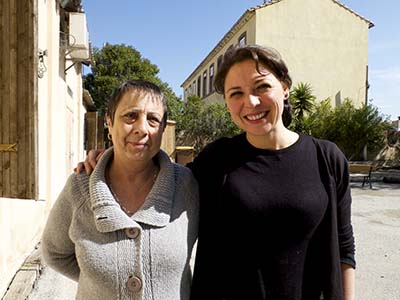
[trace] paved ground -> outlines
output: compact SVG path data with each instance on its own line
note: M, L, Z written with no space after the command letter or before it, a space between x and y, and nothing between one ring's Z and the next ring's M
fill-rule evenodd
M357 261L356 282L357 299L362 300L400 300L400 273L399 269L400 263L400 184L393 184L387 185L374 183L374 190L355 188L352 189L353 201L353 223L356 241L356 257Z
M51 268L45 267L42 274L36 284L36 285L28 299L29 300L73 300L75 299L77 284L73 281L64 276L57 273L53 270Z
M386 184L382 182L373 182L373 189L361 188L359 182L353 182L352 186L353 204L353 222L357 248L356 257L358 265L356 275L357 300L400 300L400 273L399 269L400 263L400 184ZM76 290L76 284L48 268L45 268L28 300L73 300Z

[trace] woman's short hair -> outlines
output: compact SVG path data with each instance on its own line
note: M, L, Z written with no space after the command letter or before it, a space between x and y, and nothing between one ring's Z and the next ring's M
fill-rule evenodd
M133 80L127 80L114 90L108 102L107 110L106 114L111 118L111 124L113 124L116 110L122 97L128 92L136 92L140 94L142 93L151 95L153 99L160 101L162 103L164 110L163 122L162 123L165 127L167 120L167 106L165 98L161 89L155 84L146 80L138 79Z

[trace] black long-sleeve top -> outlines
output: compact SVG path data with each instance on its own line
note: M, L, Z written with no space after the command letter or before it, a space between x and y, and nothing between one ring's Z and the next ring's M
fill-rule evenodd
M354 240L350 217L351 198L350 194L347 162L341 151L332 143L301 135L298 141L286 149L278 150L265 150L255 148L249 144L244 134L231 138L223 138L207 146L190 166L200 184L200 228L191 299L250 299L255 300L262 299L319 300L322 293L325 299L342 299L342 292L340 263L345 263L355 266L354 255Z

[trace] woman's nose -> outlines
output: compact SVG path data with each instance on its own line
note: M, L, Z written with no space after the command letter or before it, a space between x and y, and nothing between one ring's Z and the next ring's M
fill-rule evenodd
M137 134L142 135L146 135L147 133L147 122L146 118L142 117L140 117L136 120L134 128L134 133Z
M260 104L260 100L258 96L251 94L250 93L246 99L246 104L247 106L254 107Z

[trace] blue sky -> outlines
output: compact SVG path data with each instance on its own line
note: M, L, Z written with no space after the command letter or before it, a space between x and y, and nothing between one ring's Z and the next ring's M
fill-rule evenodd
M131 45L160 69L159 77L171 87L178 96L182 95L183 90L180 86L186 78L214 47L244 12L249 8L263 3L263 0L212 0L190 1L181 0L165 1L130 0L118 0L114 1L98 0L94 1L82 0L83 6L87 16L89 35L93 46L101 48L104 43ZM341 2L375 24L369 31L369 79L370 83L369 98L382 114L389 116L393 120L400 116L400 19L398 15L400 11L400 0L342 0Z

